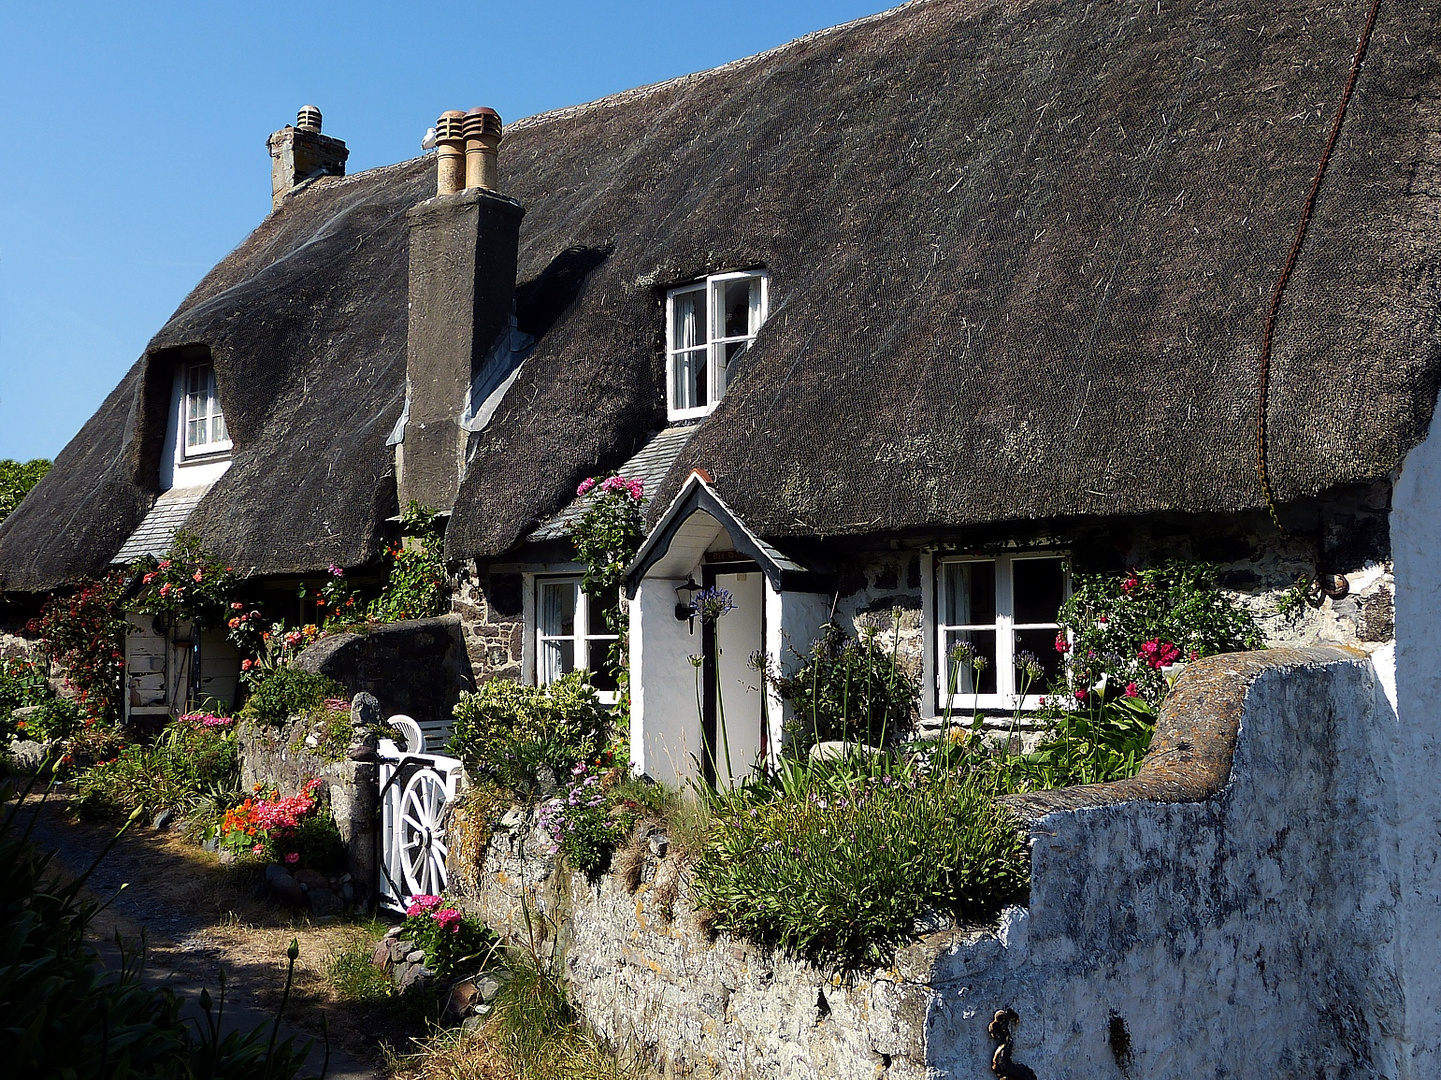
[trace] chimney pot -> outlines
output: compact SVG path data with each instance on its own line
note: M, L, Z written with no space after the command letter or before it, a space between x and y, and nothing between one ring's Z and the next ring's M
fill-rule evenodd
M437 153L437 195L456 194L465 186L465 164L464 113L458 110L449 110L441 114L436 123Z
M280 207L287 195L298 185L321 176L344 176L348 150L344 142L321 133L321 111L313 105L305 105L298 111L297 126L287 125L270 136L267 143L272 162L272 209Z
M478 107L465 114L463 128L465 140L466 187L497 190L499 186L498 165L498 151L502 138L502 122L499 114L490 108Z

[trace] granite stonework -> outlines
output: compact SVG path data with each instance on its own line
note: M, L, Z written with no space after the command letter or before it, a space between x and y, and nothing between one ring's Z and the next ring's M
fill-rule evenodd
M1424 950L1437 962L1439 933L1401 942L1397 910L1409 908L1409 926L1440 930L1436 908L1399 892L1397 853L1388 823L1396 811L1395 714L1371 659L1354 648L1318 647L1216 657L1189 666L1162 712L1155 744L1140 775L1123 783L1040 793L1011 801L1031 839L1032 887L1028 906L1007 910L996 927L934 932L901 953L889 968L847 976L721 935L712 937L689 904L685 872L658 836L649 844L638 875L586 878L556 866L547 836L515 811L493 835L477 865L453 868L452 883L469 909L516 938L537 932L562 956L576 1007L598 1033L618 1044L643 1047L675 1073L728 1078L872 1076L934 1080L985 1076L996 1045L986 1026L1000 1008L1018 1011L1014 1058L1047 1078L1250 1076L1412 1077L1411 1058L1434 1051L1398 976L1398 953ZM1417 858L1441 856L1434 834Z
M499 572L469 559L452 579L453 592L452 611L459 617L465 650L468 655L474 680L478 683L490 678L523 679L525 626L524 621L523 576L517 572Z
M422 722L448 721L461 692L473 688L468 660L462 640L461 618L451 614L435 618L404 621L377 626L362 634L339 634L326 637L307 648L295 661L297 668L333 677L351 695L365 692L375 696L385 717L402 713Z
M832 598L836 620L849 632L873 632L877 643L922 684L927 642L922 616L926 589L934 589L933 562L954 555L992 555L1028 549L1068 554L1074 573L1123 572L1129 567L1155 565L1171 557L1214 563L1222 592L1253 614L1268 646L1344 645L1370 652L1394 640L1394 580L1387 523L1390 486L1378 485L1340 490L1288 509L1290 534L1283 537L1264 514L1238 515L1212 520L1149 518L1070 528L1063 533L1009 533L1004 540L985 535L945 543L899 544L878 550L856 549L829 557L836 585ZM914 719L916 736L938 735L946 724L924 690ZM808 649L811 642L786 642L794 660ZM1010 729L1013 716L995 717L995 724ZM1023 713L1018 720L1021 730L1030 730ZM1328 585L1331 596L1314 583ZM1297 582L1309 583L1297 593Z
M237 728L242 790L249 790L257 784L266 789L276 788L283 798L297 794L311 779L320 778L331 812L347 852L346 875L354 890L354 903L365 908L374 900L377 877L377 830L379 826L379 798L377 765L370 762L326 755L306 746L307 721L298 718L282 726L243 721Z

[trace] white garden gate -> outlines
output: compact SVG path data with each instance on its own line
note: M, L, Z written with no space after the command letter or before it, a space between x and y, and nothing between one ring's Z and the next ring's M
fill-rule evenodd
M417 722L407 716L394 716L388 722L398 731L396 740L381 738L379 745L379 780L382 817L379 895L382 906L402 912L415 894L440 894L445 888L452 805L466 782L461 760L425 752L425 736Z

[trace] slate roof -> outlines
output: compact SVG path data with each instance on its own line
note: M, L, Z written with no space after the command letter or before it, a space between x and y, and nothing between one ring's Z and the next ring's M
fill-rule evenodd
M658 433L644 445L640 451L616 470L621 477L628 479L640 479L643 483L643 490L648 495L659 488L695 430L695 425L669 428ZM560 539L568 535L571 529L583 516L592 501L588 495L575 498L563 509L536 528L526 539L532 541Z
M171 489L160 496L135 531L111 560L112 565L123 565L148 555L160 558L166 553L176 533L183 527L190 514L209 490L209 485L203 487Z
M651 502L659 514L694 466L713 476L715 492L762 538L940 531L971 525L1161 511L1227 511L1260 506L1254 427L1259 343L1270 291L1288 251L1367 9L1361 1L1175 0L1159 5L1029 0L923 0L711 71L511 124L502 147L502 189L523 203L517 323L538 342L495 416L479 436L446 539L451 555L488 558L510 549L570 502L580 478L621 466L664 424L662 332L665 288L720 270L768 268L773 310L716 411L702 423ZM210 348L235 448L232 468L194 511L191 524L229 564L261 573L312 571L376 558L395 505L388 435L404 401L406 208L433 192L433 162L420 159L344 178L324 178L289 200L201 283L27 501L0 526L0 588L35 591L104 566L149 508L169 385L165 349L201 344ZM1273 480L1282 501L1390 475L1429 428L1440 374L1441 41L1426 5L1385 4L1276 326L1270 418Z

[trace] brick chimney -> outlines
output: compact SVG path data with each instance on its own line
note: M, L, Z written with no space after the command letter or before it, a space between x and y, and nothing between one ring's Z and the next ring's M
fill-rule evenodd
M481 186L454 191L464 174L463 113L445 113L436 127L446 154L436 156L439 194L409 209L409 314L407 356L407 416L395 456L400 507L413 500L435 510L451 510L463 475L467 437L462 421L475 372L509 331L517 267L519 226L524 211L518 201ZM499 143L500 120L493 121L494 142Z
M307 180L326 175L344 176L348 150L344 142L321 133L322 113L313 104L300 108L295 126L287 125L269 137L267 143L272 162L272 208L278 208L291 189Z

